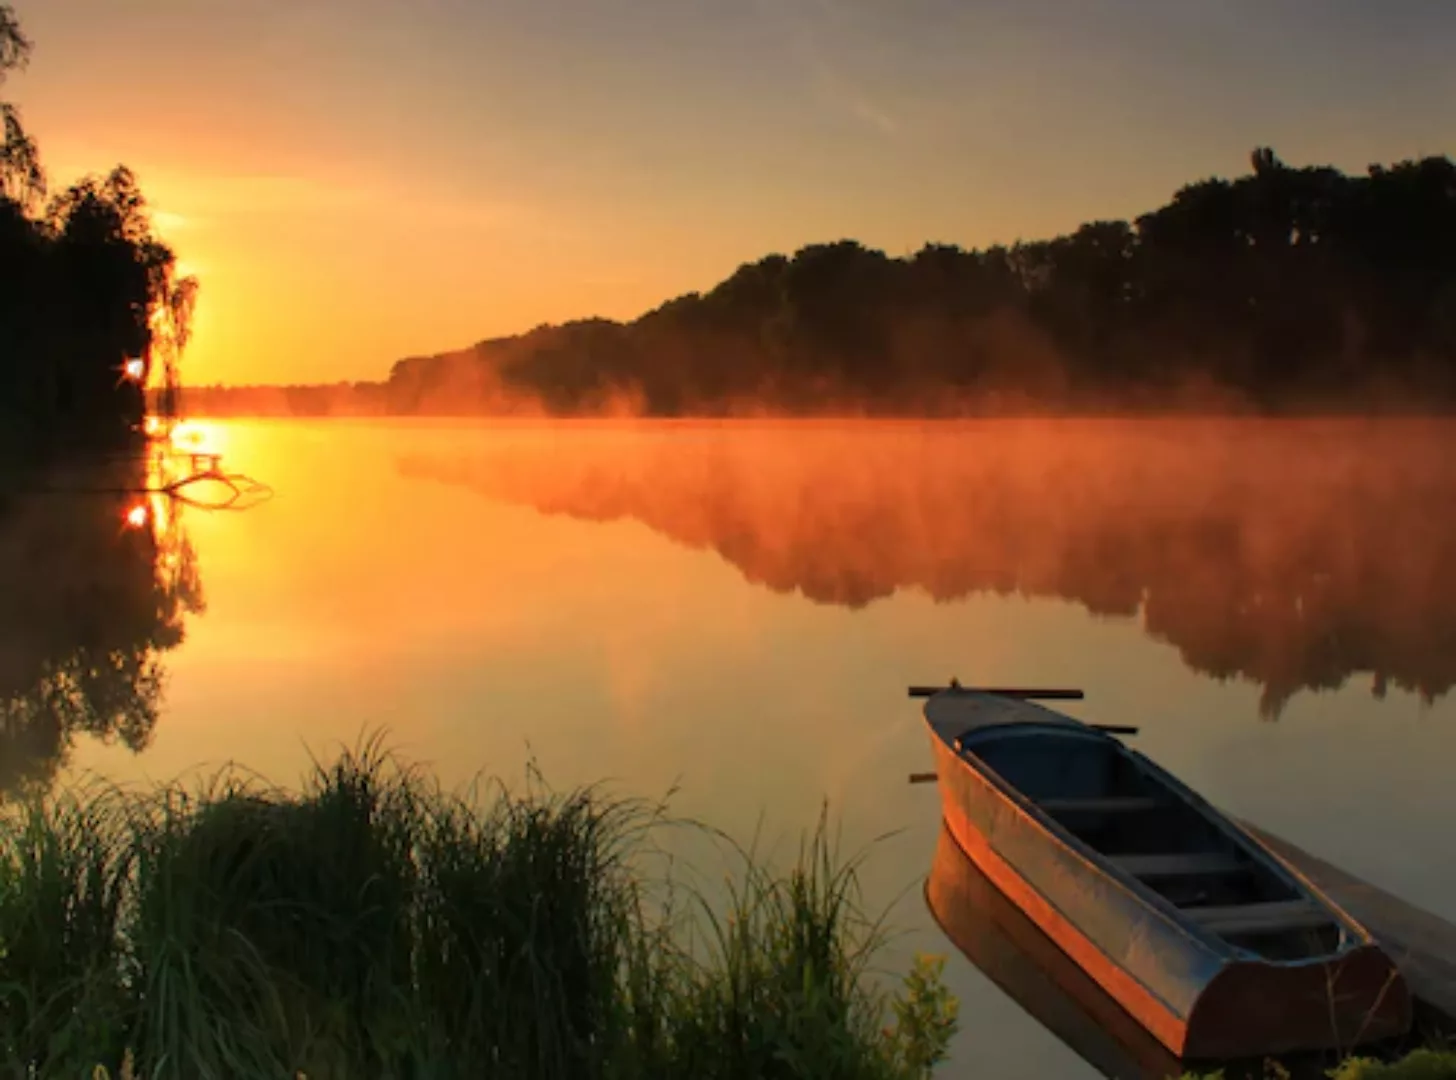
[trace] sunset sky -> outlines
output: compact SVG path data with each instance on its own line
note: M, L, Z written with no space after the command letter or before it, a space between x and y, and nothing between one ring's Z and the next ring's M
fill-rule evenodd
M846 236L900 255L933 240L972 246L1054 234L1086 220L1151 210L1188 179L1245 171L1252 146L1270 144L1290 163L1329 162L1346 167L1454 150L1456 4L1448 0L549 0L13 0L36 54L4 90L40 143L54 183L124 162L138 171L165 234L203 281L197 336L185 369L189 383L310 382L383 377L393 360L577 316L631 317L672 295L712 286L744 260Z

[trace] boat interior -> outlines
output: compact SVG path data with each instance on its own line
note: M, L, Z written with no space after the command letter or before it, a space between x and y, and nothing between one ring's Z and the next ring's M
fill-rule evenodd
M1272 960L1291 961L1327 955L1339 949L1344 932L1330 911L1235 833L1231 834L1114 738L1084 728L1021 724L977 729L954 741L957 751L982 763L1084 845L1143 887L1174 905L1186 919L1218 935L1233 946Z

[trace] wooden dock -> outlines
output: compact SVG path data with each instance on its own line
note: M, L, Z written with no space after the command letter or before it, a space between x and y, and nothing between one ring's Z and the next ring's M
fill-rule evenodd
M1332 897L1377 938L1401 970L1417 1002L1418 1024L1434 1033L1456 1038L1456 925L1351 874L1281 838L1242 820L1240 824L1272 851Z

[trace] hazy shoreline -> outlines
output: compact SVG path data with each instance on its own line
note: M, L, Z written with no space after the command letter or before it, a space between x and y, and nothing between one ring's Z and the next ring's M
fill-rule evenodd
M650 413L625 410L580 411L431 409L399 412L382 405L363 407L355 389L341 392L333 385L306 386L191 387L181 391L185 414L194 419L326 419L527 422L548 421L599 422L646 421L666 423L839 422L944 422L1070 420L1138 421L1259 420L1456 419L1456 402L1391 398L1384 401L1354 394L1351 401L1263 407L1231 401L1219 408L1197 403L1160 402L1148 404L1102 403L1074 405L1030 404L997 408L887 408L882 406L837 404L816 410L739 409L717 412ZM384 382L363 385L382 396Z

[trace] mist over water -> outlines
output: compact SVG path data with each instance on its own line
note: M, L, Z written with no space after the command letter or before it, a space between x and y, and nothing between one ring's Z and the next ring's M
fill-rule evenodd
M1002 422L973 425L781 425L750 428L669 426L581 434L568 450L558 441L511 443L474 456L405 454L404 473L458 484L500 500L586 521L636 520L677 544L716 552L753 584L853 611L908 590L946 604L988 594L1074 601L1090 615L1133 620L1152 638L1176 646L1188 667L1217 678L1240 678L1260 685L1262 714L1273 719L1299 691L1337 688L1357 672L1371 675L1377 694L1391 687L1415 692L1428 702L1447 693L1456 679L1456 510L1456 463L1447 456L1451 427L1430 422Z
M881 838L863 872L869 901L907 931L885 963L892 970L915 948L952 953L947 975L964 1004L958 1055L989 1077L1087 1076L1090 1069L959 955L930 920L919 891L939 841L935 792L904 781L930 761L918 709L904 687L957 675L966 682L1067 684L1087 691L1076 715L1142 727L1136 745L1220 805L1443 915L1453 917L1456 717L1452 696L1456 466L1445 452L1456 427L1436 422L543 423L229 422L216 431L229 467L272 485L276 498L243 514L186 513L190 595L207 596L206 609L158 599L155 569L178 551L120 531L121 504L71 518L12 500L0 514L0 545L13 554L69 551L118 588L61 588L74 574L11 571L29 614L6 620L6 672L18 673L19 646L97 639L108 624L140 633L162 618L145 740L74 727L67 757L33 775L137 781L187 775L234 760L274 781L295 782L315 755L384 727L391 744L453 786L483 772L520 782L529 757L556 787L604 781L614 790L656 798L677 786L670 806L786 858L827 799L848 852ZM27 694L32 664L5 692ZM27 750L12 740L7 774Z

